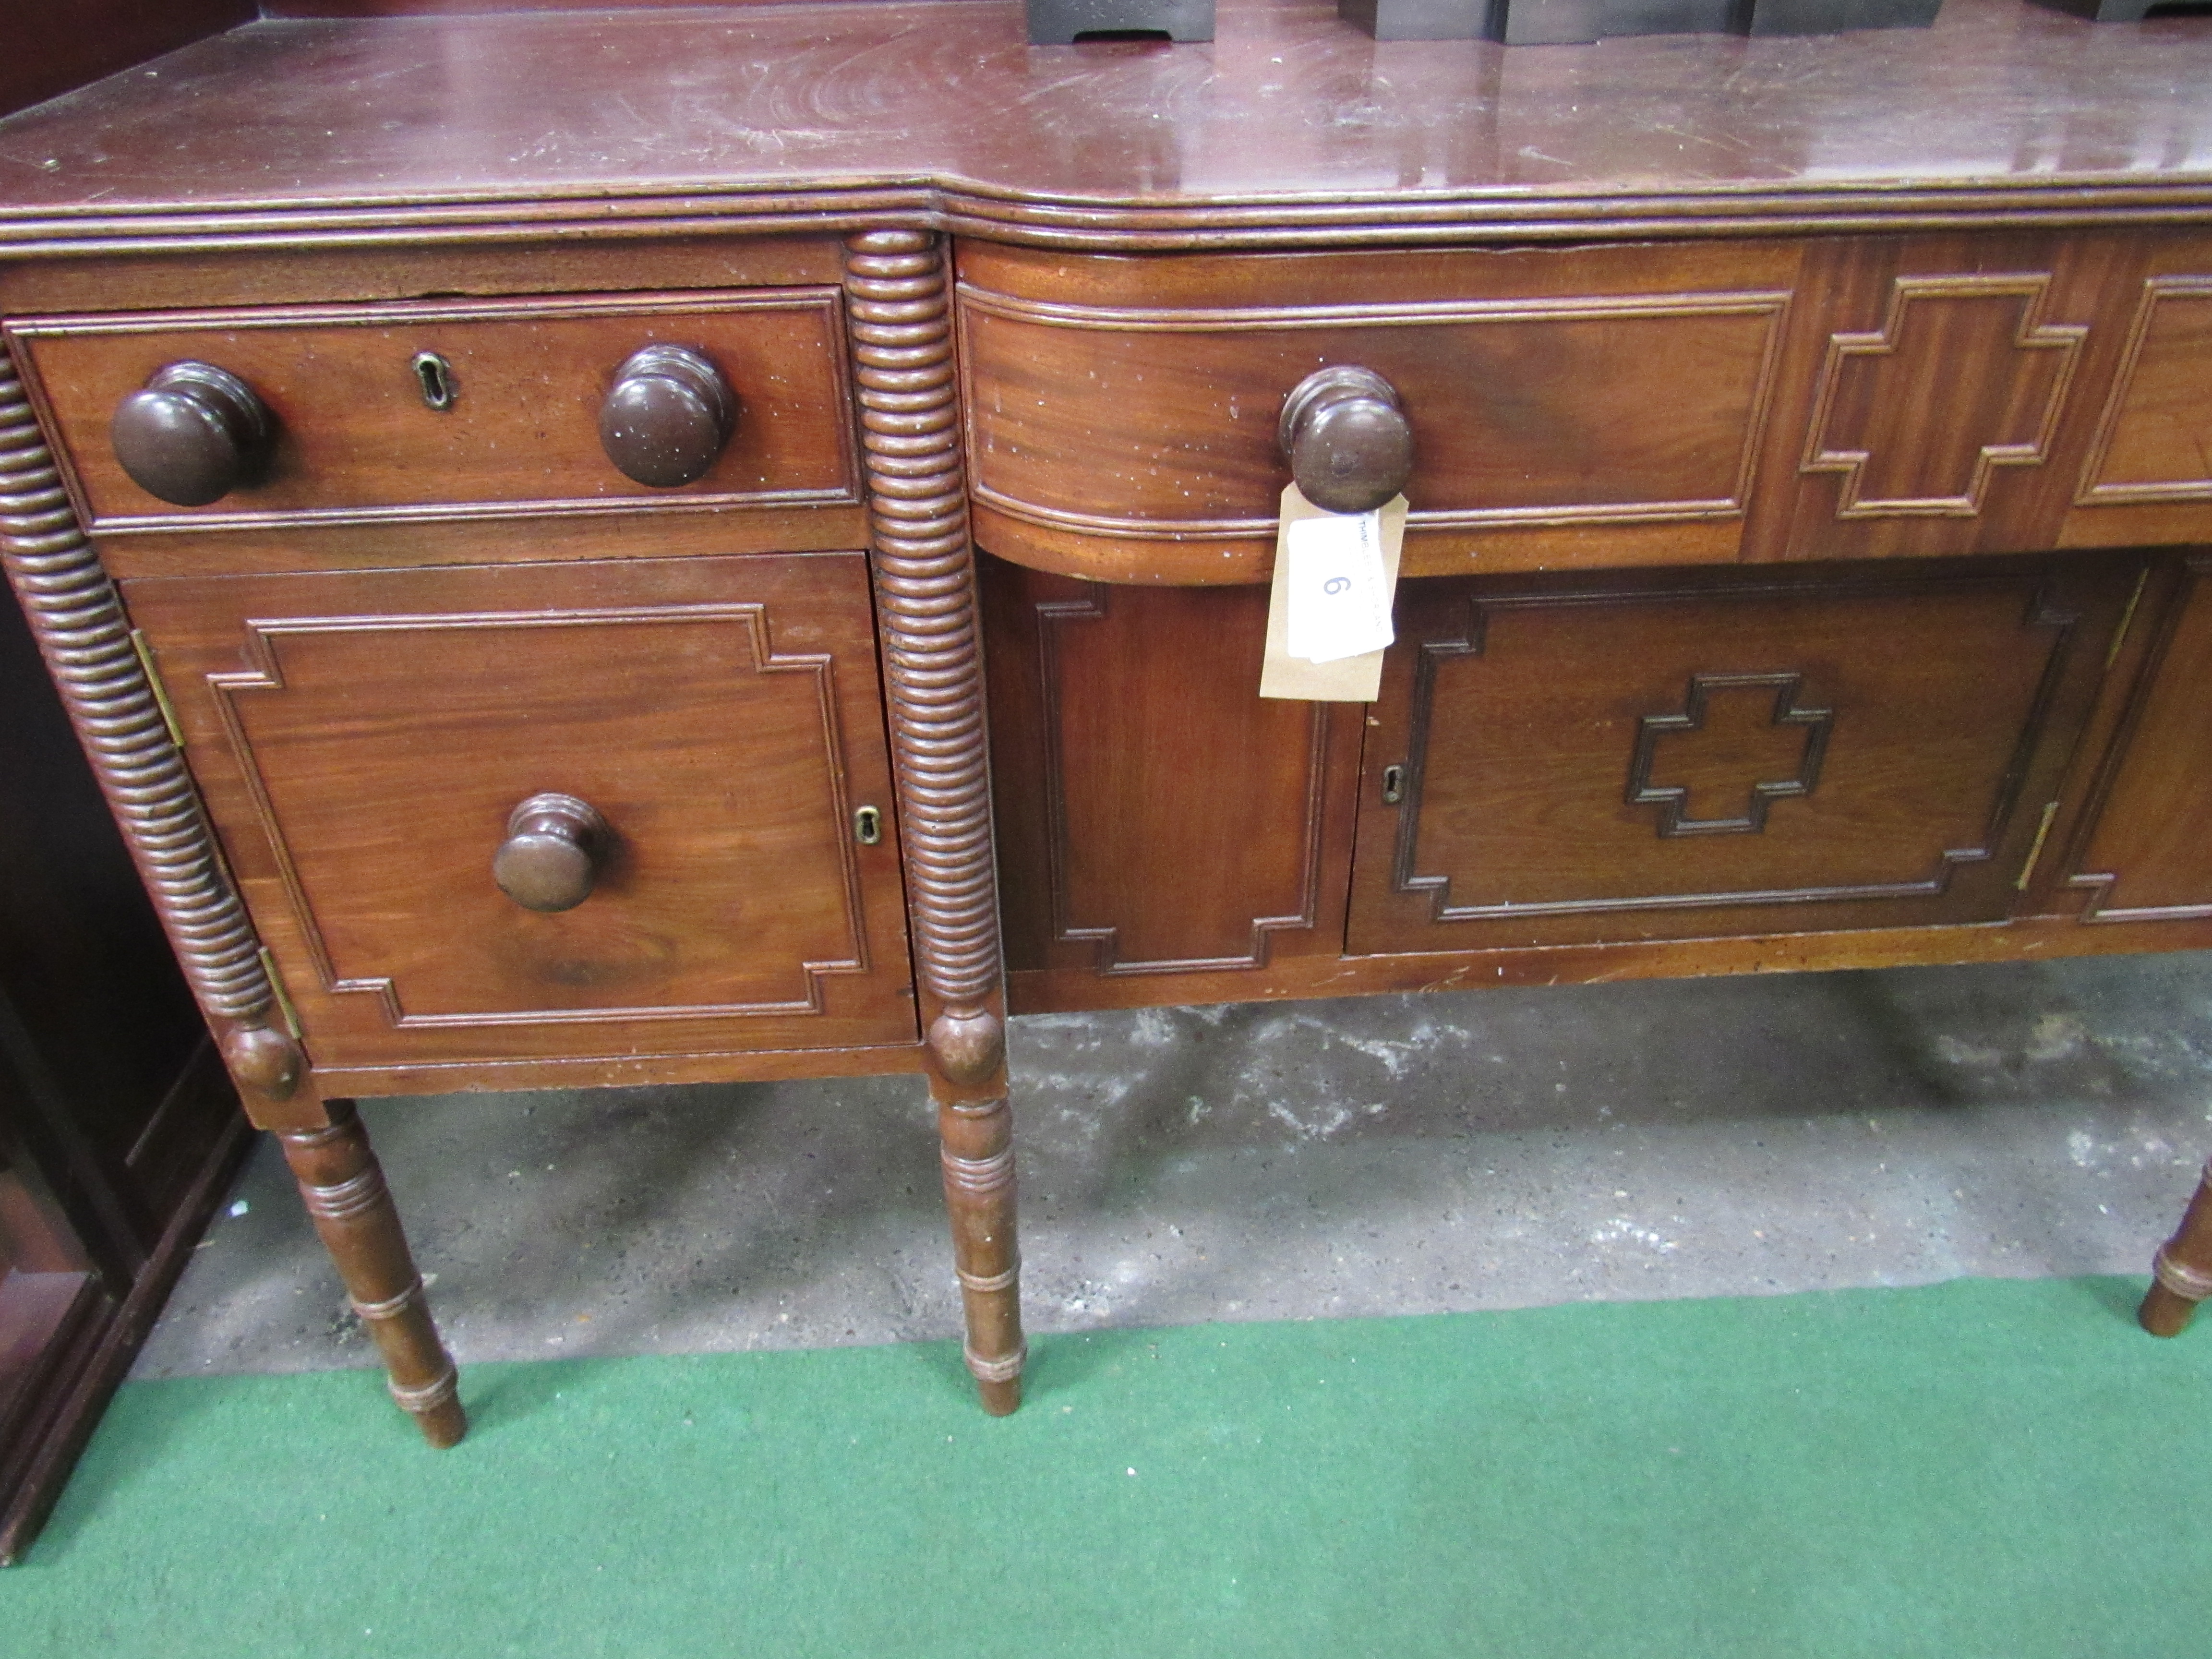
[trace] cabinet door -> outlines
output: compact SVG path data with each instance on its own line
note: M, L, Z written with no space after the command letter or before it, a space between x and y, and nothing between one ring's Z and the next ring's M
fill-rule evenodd
M2130 726L2118 767L2100 807L2094 829L2075 862L2069 885L2088 892L2082 919L2093 922L2195 920L2212 914L2212 557L2190 557Z
M2001 920L2007 913L2141 562L2034 562L1911 573L1859 567L1776 580L1740 574L1532 582L1453 580L1408 583L1366 754L1348 939L1354 954L1539 945Z
M1146 588L1080 582L986 559L983 574L997 831L1006 957L1018 994L1076 1006L1164 1000L1159 976L1246 975L1283 957L1339 955L1360 729L1359 708L1261 699L1255 694L1267 629L1265 587ZM1040 992L1039 976L1058 979L1064 990Z
M440 1067L544 1058L617 1058L912 1042L915 1036L865 559L840 556L647 560L290 576L151 580L128 584L125 599L159 661L222 844L286 981L325 1086L346 1086L351 1068ZM523 908L495 882L493 866L520 803L550 792L583 801L599 816L589 896L556 913ZM855 817L872 806L879 839L865 842Z

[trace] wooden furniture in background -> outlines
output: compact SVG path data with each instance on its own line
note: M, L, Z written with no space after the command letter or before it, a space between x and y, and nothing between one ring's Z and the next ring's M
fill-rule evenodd
M351 1097L434 1089L920 1072L937 1099L969 1362L991 1410L1014 1407L1021 1365L1005 1012L1687 973L2003 958L2212 945L2212 848L2193 832L2212 770L2212 635L2198 581L2212 508L2212 22L2103 29L2014 0L1954 0L1928 33L1516 52L1476 42L1379 47L1315 4L1231 4L1210 50L1029 51L1014 4L255 22L0 127L23 169L0 196L0 550L255 1121L276 1131L405 1406L441 1445L464 1428L453 1378ZM1412 502L1396 643L1373 706L1263 702L1255 695L1279 493L1293 473L1351 507L1402 484ZM2205 1204L2162 1260L2148 1324L2166 1330L2208 1281Z
M0 1563L12 1562L36 1534L108 1397L127 1370L247 1145L246 1123L25 629L12 608L0 617Z
M27 107L185 44L253 20L258 9L250 0L63 0L63 3L17 7L3 25L7 50L0 55L0 116Z

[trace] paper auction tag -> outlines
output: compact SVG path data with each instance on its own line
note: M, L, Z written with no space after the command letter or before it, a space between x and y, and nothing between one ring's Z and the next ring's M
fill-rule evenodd
M1393 638L1390 618L1407 508L1402 495L1369 514L1337 514L1311 506L1292 483L1284 494L1260 694L1265 697L1322 701L1372 702L1378 693L1383 653Z
M1288 565L1286 641L1290 655L1321 665L1380 650L1391 643L1390 595L1385 574L1379 511L1293 520L1285 525L1283 540Z

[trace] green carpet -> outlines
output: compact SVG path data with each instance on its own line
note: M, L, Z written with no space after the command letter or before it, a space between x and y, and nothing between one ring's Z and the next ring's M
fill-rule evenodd
M1549 1309L1500 1314L1107 1333L1038 1340L1025 1410L995 1422L971 1407L953 1346L475 1366L464 1377L477 1428L459 1450L428 1452L363 1372L132 1383L123 1390L43 1539L0 1580L0 1652L9 1659L368 1655L918 1659L929 1656L1510 1656L1511 1659L2128 1656L2175 1659L2204 1650L2212 1583L2212 1328L2161 1344L2130 1323L2139 1282L2096 1279Z

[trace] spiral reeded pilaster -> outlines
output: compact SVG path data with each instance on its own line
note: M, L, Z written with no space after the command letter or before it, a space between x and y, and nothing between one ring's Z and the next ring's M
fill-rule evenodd
M870 497L874 569L912 937L944 1146L945 1186L967 1318L967 1357L988 1410L1010 1412L1018 1402L1024 1351L1019 1319L1013 1158L1004 1069L1004 1007L975 572L969 535L946 264L942 244L923 232L878 231L853 236L847 245L845 286Z
M252 926L216 856L210 830L132 641L121 602L75 515L11 359L0 349L0 558L192 989L219 1036L234 1075L268 1099L284 1100L296 1086L303 1060L295 1043L270 1024L275 1000Z
M848 247L847 282L873 526L875 581L884 625L884 650L903 814L902 830L916 947L926 986L956 1018L970 1018L989 1008L1000 981L976 612L958 434L954 363L943 255L933 238L915 232L878 232L855 237Z

